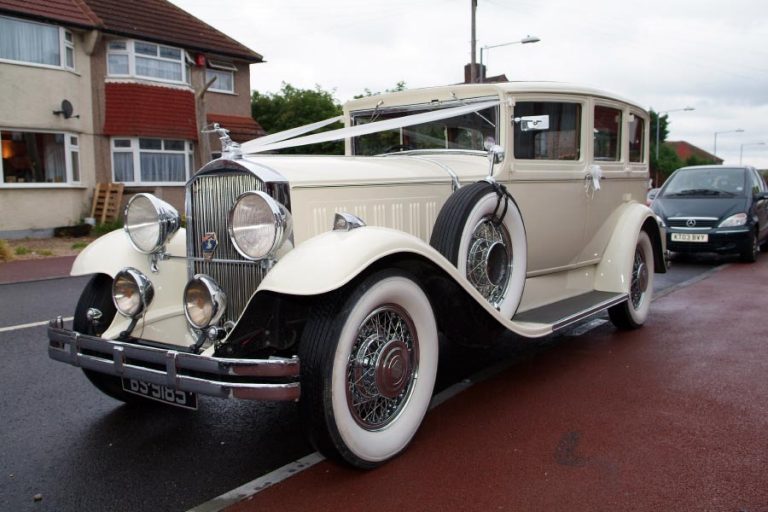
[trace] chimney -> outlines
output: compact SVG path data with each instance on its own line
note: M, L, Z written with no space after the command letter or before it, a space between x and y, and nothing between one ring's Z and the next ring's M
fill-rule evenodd
M476 75L478 82L485 80L486 66L476 63L475 65ZM471 77L471 64L466 64L464 68L464 83L470 83Z

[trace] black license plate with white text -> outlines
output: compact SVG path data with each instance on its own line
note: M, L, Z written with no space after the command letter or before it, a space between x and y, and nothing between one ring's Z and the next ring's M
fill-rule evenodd
M176 390L166 386L146 382L141 380L129 378L122 378L122 386L125 391L154 400L168 404L194 410L198 409L197 394L192 392Z

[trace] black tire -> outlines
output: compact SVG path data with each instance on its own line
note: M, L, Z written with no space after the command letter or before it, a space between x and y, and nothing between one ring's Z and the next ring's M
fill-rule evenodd
M748 263L752 263L756 262L760 249L758 243L758 237L756 231L752 231L750 238L750 244L748 248L741 252L740 257L741 261Z
M627 302L609 308L609 318L616 327L621 330L633 330L642 326L647 318L652 297L654 270L654 258L652 244L648 235L645 231L641 231L638 236L636 247L632 258L629 295Z
M373 274L359 283L318 300L305 327L299 347L299 356L302 364L300 411L307 435L316 449L329 458L363 469L373 468L398 455L409 443L421 424L432 396L438 361L438 341L437 328L429 299L414 279L406 273L395 271L384 271Z
M518 307L522 296L527 268L527 246L525 230L521 214L514 200L505 196L499 204L499 196L493 186L484 180L461 188L446 201L437 218L430 241L431 245L451 262L486 299L506 318L512 318ZM504 217L499 225L492 221L496 212ZM469 264L469 261L477 261L483 264ZM508 203L504 209L504 200ZM485 231L488 236L481 235Z
M76 306L73 322L74 330L81 333L99 336L109 327L115 317L116 311L112 298L112 278L105 274L95 274L86 285ZM122 383L120 378L86 369L81 369L88 379L98 390L114 399L131 404L148 404L150 401L122 390ZM87 310L93 307L101 311L102 316L96 328L87 319Z

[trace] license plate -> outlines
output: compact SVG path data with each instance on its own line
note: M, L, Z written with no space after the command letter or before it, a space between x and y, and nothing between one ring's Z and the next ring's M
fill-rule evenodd
M197 410L197 393L175 390L171 388L161 385L149 383L136 379L128 378L122 378L122 386L125 391L151 399L165 403L193 410Z
M708 234L681 233L671 233L671 240L678 242L693 242L704 243L708 242Z

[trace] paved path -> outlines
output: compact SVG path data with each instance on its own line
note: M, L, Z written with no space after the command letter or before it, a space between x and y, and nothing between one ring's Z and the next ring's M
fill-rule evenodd
M53 257L41 259L21 260L6 262L0 262L0 284L28 281L69 276L69 273L76 256L63 256L61 257Z
M574 511L615 510L686 510L768 511L768 321L768 257L764 256L755 265L734 264L700 282L674 292L654 302L649 323L638 331L623 333L607 326L548 348L464 392L432 410L410 448L399 458L372 472L359 472L324 461L229 508L227 512L268 511L413 510L426 511L563 510Z

